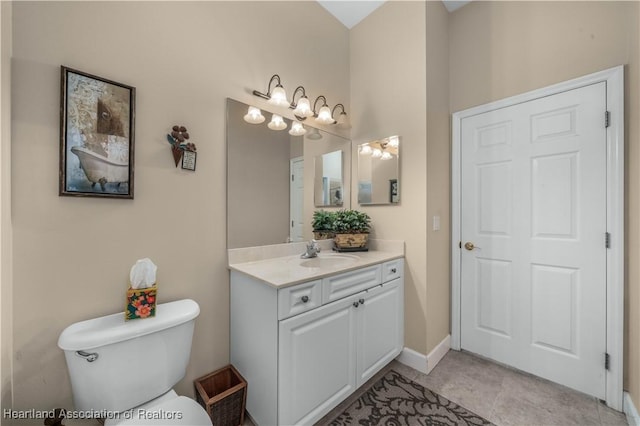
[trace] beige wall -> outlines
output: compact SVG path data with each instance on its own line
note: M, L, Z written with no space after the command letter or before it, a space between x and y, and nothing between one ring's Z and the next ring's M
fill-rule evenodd
M437 346L450 332L450 163L449 74L448 57L449 59L448 30L449 15L442 2L427 2L426 11L427 68L426 72L427 128L427 216L427 254L426 258L427 274L427 313L426 317L427 337L427 353ZM433 216L440 217L440 230L433 230Z
M640 211L639 200L640 182L639 75L640 55L638 30L640 19L639 2L604 2L473 2L450 15L449 29L450 45L450 99L452 112L489 102L619 65L625 64L626 180L626 277L625 388L629 390L636 406L640 406L640 329L638 312L640 307L640 247L638 243L640 235Z
M201 313L196 323L193 350L186 378L175 388L180 394L192 395L192 380L229 362L229 298L226 262L226 204L225 101L228 96L264 108L265 103L250 94L252 88L264 91L271 75L278 72L290 93L300 83L312 94L324 94L331 104L343 101L349 111L349 77L348 30L314 2L18 2L13 4L13 154L14 308L13 323L14 396L16 409L71 407L71 393L64 358L56 343L62 328L74 322L122 310L129 267L138 258L149 256L158 265L159 302L191 297L201 305ZM60 64L137 87L136 129L135 200L58 197L59 95ZM193 173L175 167L164 135L174 123L185 124L198 148L197 172Z
M374 238L404 240L406 245L405 286L405 346L423 354L427 353L427 297L426 244L427 174L425 166L427 160L426 91L425 2L394 1L385 3L351 30L351 86L353 158L355 171L357 157L356 146L360 143L393 135L401 135L400 155L401 159L401 201L399 205L362 207L357 204L357 178L353 183L352 207L367 212L372 218Z
M11 62L12 20L12 2L0 2L0 35L1 39L0 54L0 91L1 95L0 114L0 186L0 233L1 237L0 248L0 369L1 373L0 382L0 407L10 406L12 398L12 382L11 378L12 360L12 266L11 262L12 242L11 217L11 86Z

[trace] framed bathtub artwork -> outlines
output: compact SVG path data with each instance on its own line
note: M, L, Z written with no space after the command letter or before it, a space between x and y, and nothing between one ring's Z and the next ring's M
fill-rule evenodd
M61 114L60 139L59 196L100 197L134 199L134 133L135 111L135 88L124 84L119 83L62 66L61 71Z

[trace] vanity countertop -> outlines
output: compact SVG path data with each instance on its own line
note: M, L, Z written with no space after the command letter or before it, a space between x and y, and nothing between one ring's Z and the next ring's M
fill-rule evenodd
M337 253L331 251L330 246L325 246L315 259L301 259L300 255L304 250L304 243L290 244L292 250L298 249L296 254L283 255L271 257L265 254L265 248L229 249L229 268L248 275L262 281L275 288L282 288L301 283L391 260L404 257L404 243L400 241L391 241L371 240L370 245L370 251L364 252ZM267 250L268 253L278 253L283 254L281 245L265 247L274 247L276 250Z

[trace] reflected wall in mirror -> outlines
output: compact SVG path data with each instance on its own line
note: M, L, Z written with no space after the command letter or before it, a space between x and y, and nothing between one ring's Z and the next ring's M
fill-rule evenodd
M399 153L400 136L391 136L386 138L372 141L358 145L358 203L362 205L377 204L397 204L400 200L400 172Z
M343 208L348 208L351 168L351 141L304 125L308 132L302 136L293 136L288 133L292 125L291 120L284 118L287 127L283 130L272 130L267 126L273 114L263 110L264 121L251 119L258 124L247 123L244 118L248 113L249 105L227 98L227 248L235 248L284 243L288 239L295 241L305 241L312 238L311 222L314 208L315 157L337 151L342 151L342 190Z
M315 165L314 188L314 203L316 207L339 207L343 205L343 170L342 151L340 150L316 156L314 161Z

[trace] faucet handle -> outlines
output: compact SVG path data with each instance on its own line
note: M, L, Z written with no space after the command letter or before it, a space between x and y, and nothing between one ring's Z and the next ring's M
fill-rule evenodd
M321 250L321 248L317 240L313 239L311 241L311 246L316 252L320 252Z

